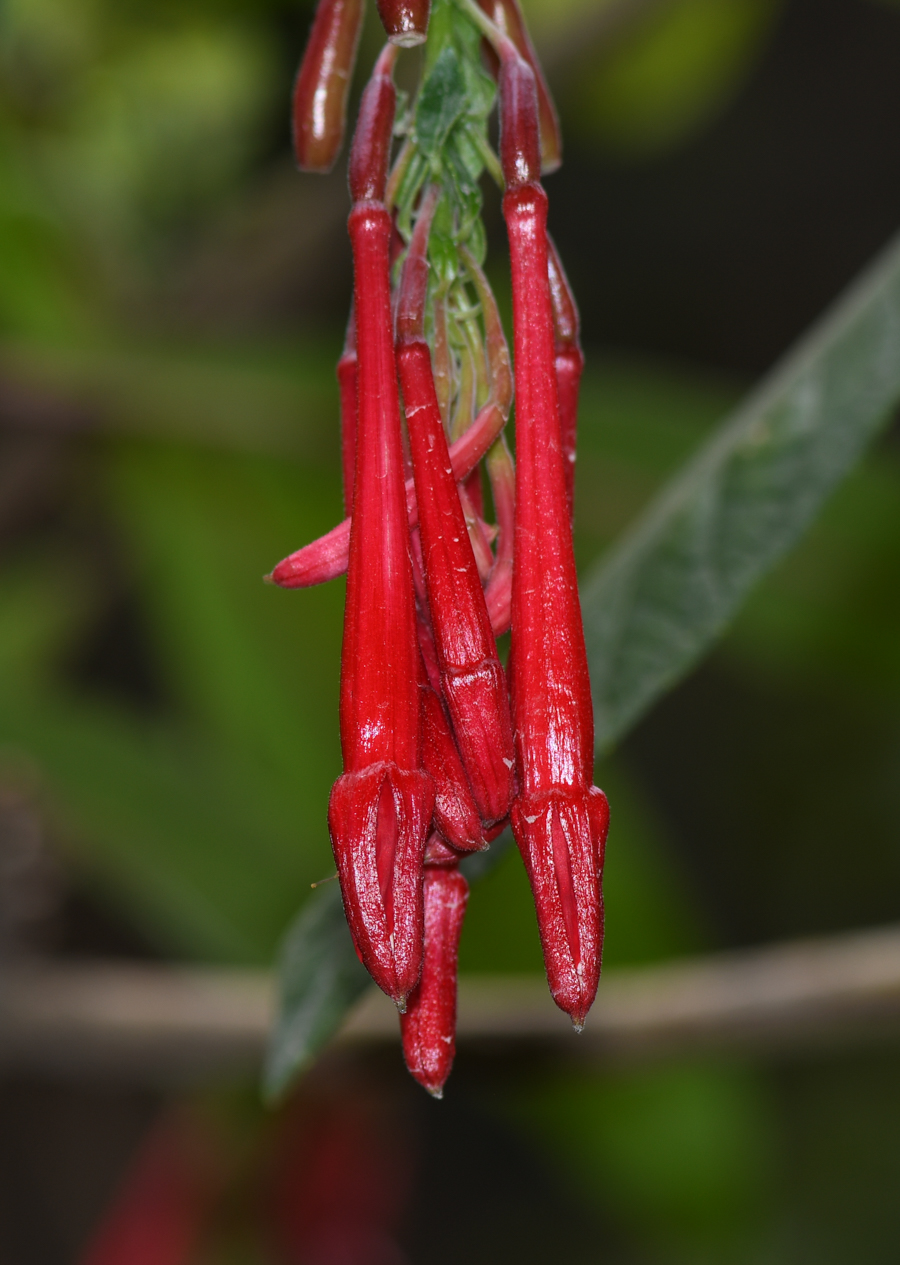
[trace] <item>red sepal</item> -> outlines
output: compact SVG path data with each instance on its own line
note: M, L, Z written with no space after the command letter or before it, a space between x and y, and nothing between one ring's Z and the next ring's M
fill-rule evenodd
M422 878L425 844L434 806L434 792L430 777L421 771L399 769L395 763L380 762L358 772L344 773L332 787L328 815L331 840L341 884L345 913L360 958L380 988L402 1008L421 971L423 927Z

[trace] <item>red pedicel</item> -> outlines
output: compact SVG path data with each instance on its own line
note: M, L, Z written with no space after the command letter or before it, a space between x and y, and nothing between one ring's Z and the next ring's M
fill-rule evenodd
M454 1061L457 1000L457 963L459 942L468 895L468 884L458 869L458 858L433 835L427 850L424 881L425 922L425 946L421 979L409 997L407 1009L400 1019L404 1056L408 1070L434 1097L440 1098Z
M419 526L429 607L443 694L462 761L480 813L487 824L507 816L513 793L514 754L505 679L489 620L484 595L450 461L433 380L429 349L424 337L424 316L428 266L427 249L429 230L439 190L431 188L420 211L403 270L397 314L397 353L419 509Z
M516 0L478 0L479 5L499 29L509 37L518 52L530 67L535 76L538 105L542 167L544 174L548 174L558 169L562 161L562 141L557 113L538 58L530 38L522 12Z
M379 14L389 39L392 43L401 47L412 47L423 43L426 39L430 10L430 0L376 0Z
M580 325L576 302L552 238L548 235L548 253L549 279L555 338L555 365L558 390L562 449L566 486L571 516L574 512L574 492L578 407L580 384L585 362L579 339Z
M530 167L528 101L515 82L519 115L502 151L509 187L502 201L511 254L514 325L517 439L515 563L512 586L512 632L513 702L519 789L510 820L532 884L550 988L556 1002L580 1028L595 996L599 978L603 934L601 874L608 819L607 798L593 784L593 715L562 456L546 232L547 197L534 179L517 185L518 174ZM512 152L520 137L525 141L525 154ZM502 119L510 119L508 103L501 101Z
M390 216L381 201L387 169L384 154L393 121L392 57L382 54L364 97L351 160L353 193L366 196L352 208L349 224L353 253L359 389L357 461L341 674L340 727L345 770L331 791L329 825L348 921L359 955L375 980L402 1008L420 973L423 929L421 869L434 800L432 781L420 768L421 737L418 644L402 461L398 388L393 350L389 276Z
M297 163L301 170L312 172L328 172L333 165L342 144L345 125L347 98L355 60L363 16L363 0L320 0L294 87L292 116L294 149Z

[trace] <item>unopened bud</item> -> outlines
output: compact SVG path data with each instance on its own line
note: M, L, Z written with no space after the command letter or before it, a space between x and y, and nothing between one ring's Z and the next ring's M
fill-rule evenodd
M478 0L479 5L499 29L507 35L534 73L537 87L542 171L547 174L558 169L562 161L562 144L560 128L555 106L526 26L525 21L517 0Z
M325 173L331 169L342 144L345 126L347 98L357 51L363 16L363 0L320 0L307 44L294 86L292 114L294 151L300 170Z
M351 150L349 169L349 183L351 196L354 203L365 201L382 202L386 188L396 105L396 91L391 77L397 49L389 44L379 57L361 100L357 125Z
M401 47L412 47L422 43L426 40L430 9L430 0L377 0L378 11L390 42Z
M500 111L500 157L507 190L540 181L541 167L536 82L533 72L509 42L502 51L499 81Z

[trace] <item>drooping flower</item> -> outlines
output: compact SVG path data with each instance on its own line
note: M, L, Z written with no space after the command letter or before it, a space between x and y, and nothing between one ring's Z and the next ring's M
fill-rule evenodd
M354 503L342 661L340 720L344 771L331 792L329 824L348 920L358 952L374 979L402 1007L421 970L423 923L421 876L425 843L434 805L433 783L421 767L421 732L416 621L403 473L398 390L393 349L389 273L391 218L383 203L395 98L391 73L395 52L391 46L381 58L364 96L351 159L351 191L354 201L349 227L354 256L359 402Z
M399 49L424 39L431 6L422 0L378 0L389 39L362 99L350 160L355 301L339 370L346 518L330 533L284 559L268 578L283 587L303 587L348 572L340 709L344 772L331 791L329 822L349 924L362 961L401 1008L404 1053L412 1074L439 1095L454 1057L457 952L468 890L458 864L464 853L485 848L510 821L532 885L549 981L554 998L580 1027L597 991L603 930L600 880L608 817L605 795L592 784L593 722L571 533L578 390L583 365L575 300L546 229L547 203L539 175L561 161L558 121L516 0L435 0L421 93L395 126L400 145L389 176L396 96L391 74ZM516 412L516 460L502 434L512 405L513 373L498 307L484 271L478 179L484 165L502 180L512 266ZM320 0L308 74L333 113L336 88L315 32L335 29L337 0ZM501 111L499 162L490 149L487 124L493 89L480 64L481 37L493 48ZM512 643L507 670L501 664L496 638L509 629ZM347 26L330 40L347 65Z
M515 557L512 588L512 642L513 700L519 791L511 813L512 826L532 884L550 988L556 1002L580 1028L594 999L599 981L603 931L601 875L608 822L607 798L593 784L593 717L562 451L546 229L547 199L541 186L536 93L532 72L511 47L501 48L501 156L507 187L502 204L510 245L514 316L517 439Z

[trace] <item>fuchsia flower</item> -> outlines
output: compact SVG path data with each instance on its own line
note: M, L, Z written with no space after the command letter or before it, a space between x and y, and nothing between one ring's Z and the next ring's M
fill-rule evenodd
M520 791L512 811L513 830L531 880L553 1000L581 1026L594 999L599 979L603 929L600 881L608 822L607 798L593 784L593 717L563 462L546 235L547 198L541 186L536 93L532 73L511 47L501 50L501 159L508 188L502 203L510 244L514 311L517 444L515 556L512 591L513 702Z
M452 468L433 380L430 355L424 335L427 271L426 246L439 191L433 187L425 196L404 266L397 313L398 360L417 496L426 586L441 686L465 769L483 821L491 824L506 817L513 795L513 745L504 673L499 658Z
M353 530L351 534L341 685L341 734L345 772L333 787L329 807L329 825L349 922L360 957L378 983L402 1008L421 971L423 926L421 878L425 842L434 806L433 782L422 769L417 637L403 474L398 391L393 350L389 273L391 218L383 204L395 95L390 75L396 51L390 46L380 59L363 100L351 157L350 180L354 204L349 226L354 255L359 403Z
M361 960L401 1009L403 1049L410 1072L438 1097L452 1065L455 1041L456 961L468 889L458 863L466 852L485 848L509 820L531 881L551 993L580 1028L597 991L603 937L601 873L608 818L607 799L593 783L593 719L571 532L578 391L583 362L575 301L546 229L547 201L539 176L560 162L559 125L516 0L444 0L432 26L425 70L469 57L469 83L484 72L472 59L481 33L493 49L501 105L500 160L512 269L516 412L516 462L502 433L512 404L513 375L499 311L481 264L483 237L473 210L479 197L467 164L486 162L488 93L481 114L443 115L440 99L410 111L397 127L404 138L389 179L396 96L391 76L398 49L426 38L429 5L418 0L378 0L389 40L363 96L349 164L355 302L339 366L345 505L352 518L279 563L269 578L284 588L303 587L348 572L339 717L345 770L330 794L329 823L348 921ZM338 22L334 0L321 0L301 80L330 90L324 48L349 49L349 16ZM485 522L481 462L489 479L496 527ZM495 638L511 630L509 673L503 670ZM400 388L408 449L404 453ZM436 150L432 131L444 127Z

